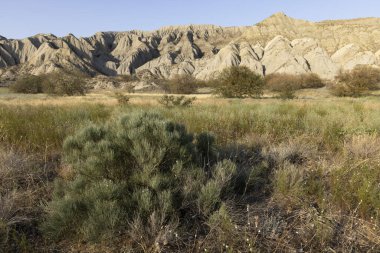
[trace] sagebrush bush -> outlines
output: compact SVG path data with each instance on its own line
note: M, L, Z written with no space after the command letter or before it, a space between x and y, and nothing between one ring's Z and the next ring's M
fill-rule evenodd
M226 246L231 248L231 244L236 241L235 236L239 236L237 231L235 227L236 225L232 219L230 212L225 204L223 203L218 210L211 215L208 220L207 225L209 226L210 230L209 236L211 240L214 240L216 248L220 248L223 251ZM219 243L220 245L216 245ZM227 253L228 249L227 247Z
M212 138L202 137L195 141L193 134L187 132L184 126L162 119L159 115L143 113L120 117L117 121L113 121L103 125L92 125L88 126L66 140L64 144L65 161L74 170L74 178L70 181L57 181L53 201L46 206L48 217L42 228L50 238L60 239L69 235L94 241L113 236L119 231L127 232L140 227L163 227L174 223L188 212L206 216L217 210L222 200L223 194L228 188L234 172L234 165L227 161L213 166L204 166L205 157L211 157L212 147L205 149L205 139L212 146ZM146 233L142 230L138 233L146 241L154 241L154 238L146 238ZM162 232L159 228L156 234L151 236L156 237ZM211 174L207 174L208 168L212 170Z
M365 94L369 91L379 89L380 87L380 69L368 66L358 65L353 70L349 71L341 71L336 77L336 83L330 87L330 91L333 95L338 96L351 96L355 97L357 96L361 96Z
M248 68L244 66L234 66L229 68L224 69L217 79L215 86L215 92L220 95L224 97L231 98L259 97L263 95L264 82L263 77L255 73Z

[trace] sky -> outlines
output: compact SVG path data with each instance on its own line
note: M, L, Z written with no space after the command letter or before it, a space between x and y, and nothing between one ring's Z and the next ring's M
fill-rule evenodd
M58 36L63 36L72 33L78 37L85 36L90 36L99 31L155 30L163 26L174 25L201 24L212 24L224 26L232 26L253 25L275 13L282 12L291 17L313 21L318 21L330 19L345 19L363 17L380 17L380 0L255 0L123 0L0 0L0 35L9 38L20 39L40 33L52 33Z

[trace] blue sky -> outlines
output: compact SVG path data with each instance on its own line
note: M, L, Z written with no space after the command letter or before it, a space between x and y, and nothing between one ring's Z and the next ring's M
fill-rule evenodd
M226 26L252 25L277 12L283 12L292 17L314 21L333 19L364 17L380 17L380 0L259 0L138 0L19 0L0 0L0 35L10 38L22 38L39 33L52 33L61 37L71 32L77 36L89 36L98 31L126 31L134 29L145 30L153 30L162 26L188 24L214 24Z

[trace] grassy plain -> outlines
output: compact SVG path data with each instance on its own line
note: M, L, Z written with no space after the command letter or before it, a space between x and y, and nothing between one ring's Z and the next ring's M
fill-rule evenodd
M56 244L44 240L37 226L44 217L41 202L49 200L54 179L65 175L65 164L61 161L62 143L65 138L90 122L97 123L115 119L118 115L141 111L155 112L167 118L185 125L190 132L198 133L207 131L214 134L221 157L229 156L243 169L250 166L257 172L252 182L260 187L248 196L232 196L226 202L231 218L232 227L217 223L206 224L207 230L194 239L181 238L160 251L165 252L183 250L182 252L294 252L302 250L306 252L380 252L380 99L377 95L360 98L333 98L323 89L301 91L294 100L282 100L270 98L270 94L261 99L224 99L206 95L198 95L194 105L186 108L165 108L156 101L160 95L152 94L127 94L131 99L128 105L118 105L113 92L95 92L82 97L58 97L43 95L28 95L12 94L0 87L0 204L0 247L9 250L45 252L56 248L64 251L99 252L129 249L128 239L121 237L94 245L77 241L67 241ZM256 159L262 159L269 171L261 171L257 164L249 162Z

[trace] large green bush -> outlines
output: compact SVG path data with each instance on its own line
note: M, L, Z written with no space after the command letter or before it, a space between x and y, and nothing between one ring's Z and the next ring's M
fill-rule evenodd
M178 221L185 216L194 215L206 217L218 208L233 179L236 170L232 162L226 161L213 165L209 162L213 157L213 137L207 134L202 134L194 138L183 126L163 119L159 115L143 113L124 116L105 125L90 125L67 139L64 144L65 161L73 170L72 180L57 182L53 199L46 207L48 216L42 228L49 237L58 239L73 236L94 241L123 232L129 233L132 239L139 245L153 243L161 228L183 226ZM155 232L144 229L155 227Z
M263 94L264 82L263 78L260 75L256 74L248 68L243 66L234 66L229 68L224 69L216 82L216 93L224 97L231 98L257 97L259 97Z

